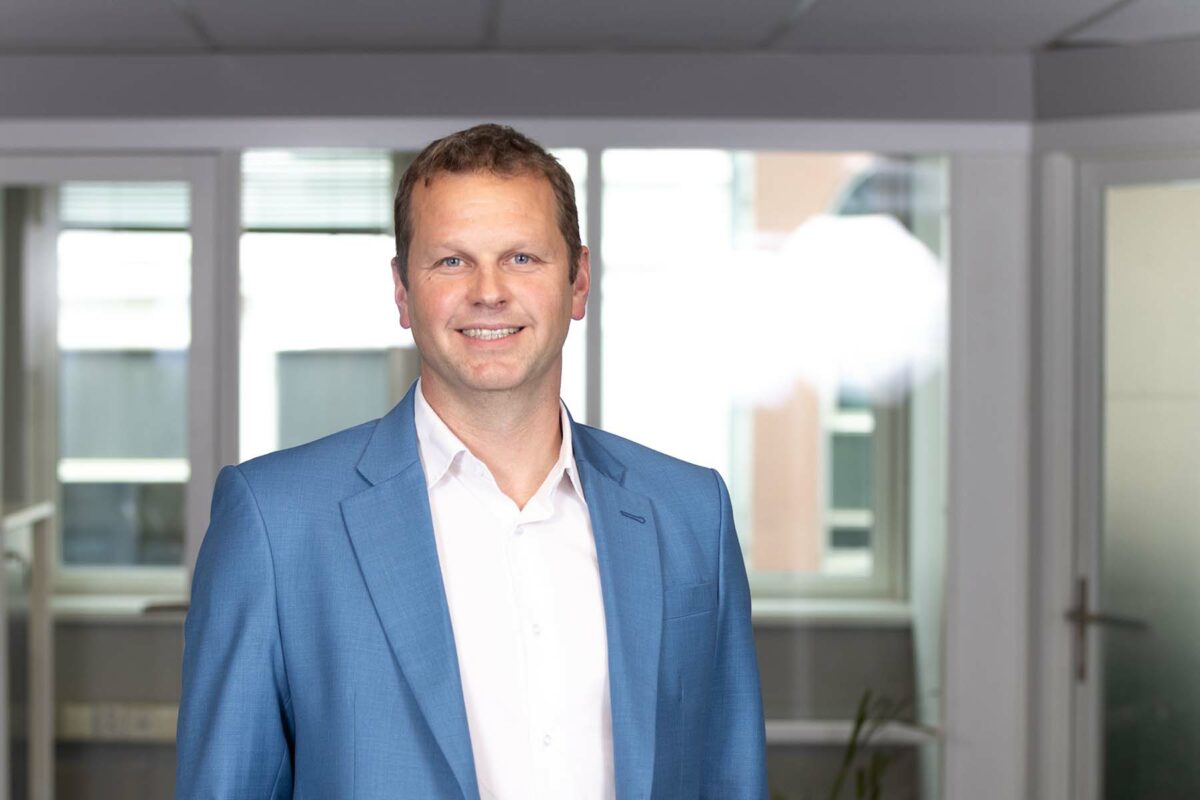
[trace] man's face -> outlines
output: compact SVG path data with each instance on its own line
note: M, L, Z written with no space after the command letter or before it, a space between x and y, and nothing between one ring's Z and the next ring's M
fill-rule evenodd
M459 174L437 173L428 187L421 181L414 187L412 199L412 235L408 258L408 289L402 285L394 262L395 296L402 326L411 329L422 360L422 377L427 393L448 392L463 398L480 391L543 391L558 396L561 374L561 352L571 319L583 319L590 278L588 255L585 247L575 282L569 282L568 248L557 226L555 194L548 180L539 175L499 176L486 172Z

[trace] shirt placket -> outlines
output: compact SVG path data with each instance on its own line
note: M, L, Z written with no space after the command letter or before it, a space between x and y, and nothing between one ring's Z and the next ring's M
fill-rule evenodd
M547 524L552 516L549 497L539 496L532 500L518 517L514 532L519 564L521 631L526 654L529 724L527 733L537 797L552 798L556 796L556 787L560 785L556 772L562 762L563 733L559 726L561 715L558 686L562 677L557 674L556 643L557 639L551 605L553 601L546 573L545 537L553 534Z

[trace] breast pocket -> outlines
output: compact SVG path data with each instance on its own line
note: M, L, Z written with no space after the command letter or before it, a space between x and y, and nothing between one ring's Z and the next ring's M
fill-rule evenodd
M711 582L664 587L664 619L669 620L707 613L714 611L717 605L717 585Z

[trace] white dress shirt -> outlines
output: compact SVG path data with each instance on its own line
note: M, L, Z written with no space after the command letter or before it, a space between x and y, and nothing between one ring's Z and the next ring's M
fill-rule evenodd
M522 510L500 490L488 468L475 457L432 410L418 385L414 413L421 460L425 472L439 560L452 623L476 771L482 800L562 800L612 800L615 796L605 621L596 553L588 511L573 454L569 417L561 408L562 442L558 459L538 490Z

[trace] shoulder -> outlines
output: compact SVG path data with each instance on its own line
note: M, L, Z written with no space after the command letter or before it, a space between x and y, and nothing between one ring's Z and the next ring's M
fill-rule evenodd
M363 480L357 475L356 467L379 420L373 420L308 443L274 452L245 461L235 467L256 496L264 495L268 496L280 492L293 497L302 489L308 491L358 485Z
M683 504L697 503L710 508L709 503L717 503L724 492L724 485L716 470L683 460L617 435L585 425L575 424L576 433L583 442L583 447L576 447L577 452L583 450L585 458L608 457L618 463L625 471L623 483L627 488L647 495L657 500L677 500Z
M586 448L600 447L610 455L630 468L647 469L661 469L685 475L710 472L709 468L694 464L609 432L577 422L573 427Z

